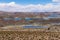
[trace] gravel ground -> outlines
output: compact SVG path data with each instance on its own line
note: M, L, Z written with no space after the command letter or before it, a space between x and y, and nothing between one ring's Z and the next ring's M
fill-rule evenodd
M0 31L0 40L60 40L60 32L46 32L34 31Z

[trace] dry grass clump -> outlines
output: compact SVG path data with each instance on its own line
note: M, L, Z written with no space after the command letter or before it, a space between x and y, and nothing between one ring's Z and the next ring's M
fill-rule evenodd
M60 40L60 32L46 32L34 31L0 31L0 40Z

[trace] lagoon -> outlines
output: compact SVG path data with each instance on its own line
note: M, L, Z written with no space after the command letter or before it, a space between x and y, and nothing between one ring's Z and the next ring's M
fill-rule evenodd
M23 26L23 28L48 28L48 26L37 26L29 25L25 25L27 26Z

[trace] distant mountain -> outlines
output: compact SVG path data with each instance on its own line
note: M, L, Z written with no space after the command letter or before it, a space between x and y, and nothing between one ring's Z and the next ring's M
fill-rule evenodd
M39 16L46 16L53 15L57 14L60 15L60 12L10 12L0 11L0 16L3 15L7 15L20 17L28 17Z

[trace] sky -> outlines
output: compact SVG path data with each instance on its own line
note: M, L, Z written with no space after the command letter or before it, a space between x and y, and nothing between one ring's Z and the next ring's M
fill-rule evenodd
M0 0L0 11L4 11L13 12L59 12L60 10L60 0Z
M15 2L19 4L24 4L22 5L26 4L24 5L29 4L44 4L52 2L52 0L4 0L6 1L2 0L0 2L2 3L3 2L7 3L11 2Z

